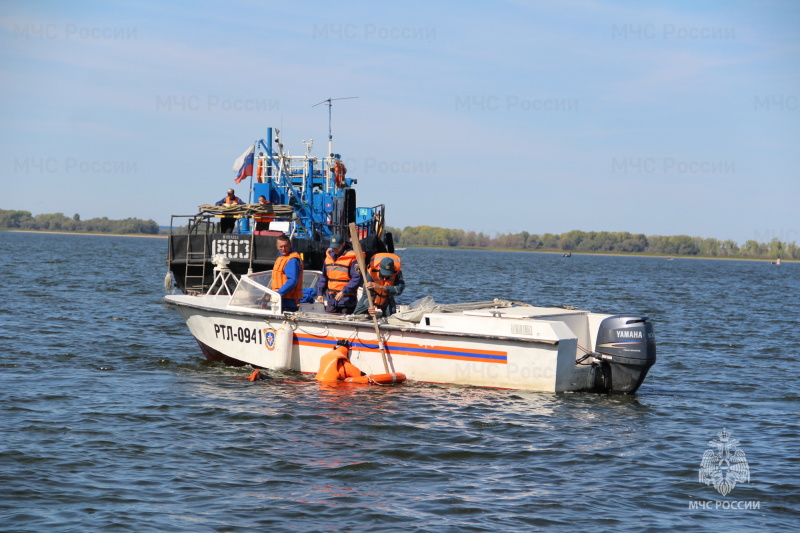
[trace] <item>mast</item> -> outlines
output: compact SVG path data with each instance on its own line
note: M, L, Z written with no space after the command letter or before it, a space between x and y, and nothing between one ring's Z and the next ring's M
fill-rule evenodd
M332 142L331 117L332 100L354 99L359 97L356 96L354 97L347 97L333 98L329 98L318 103L313 105L312 107L326 103L329 109L329 121L328 125L329 132L328 155L329 157L333 157Z

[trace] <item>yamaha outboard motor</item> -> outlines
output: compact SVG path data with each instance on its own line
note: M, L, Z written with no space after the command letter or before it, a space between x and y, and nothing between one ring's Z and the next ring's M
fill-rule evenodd
M603 392L615 394L634 394L645 378L649 369L656 362L656 347L654 329L647 316L616 315L605 319L601 322L598 332L593 365L595 392Z

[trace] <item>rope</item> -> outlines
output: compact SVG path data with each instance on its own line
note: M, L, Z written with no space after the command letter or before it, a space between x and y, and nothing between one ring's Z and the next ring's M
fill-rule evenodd
M303 328L297 323L297 327L293 330L315 337L324 338L330 336L330 332L327 325L324 327L323 332L318 334Z
M249 216L256 215L272 215L287 218L291 216L295 209L288 205L260 204L249 204L225 206L219 206L208 204L203 204L198 207L200 213L227 215Z

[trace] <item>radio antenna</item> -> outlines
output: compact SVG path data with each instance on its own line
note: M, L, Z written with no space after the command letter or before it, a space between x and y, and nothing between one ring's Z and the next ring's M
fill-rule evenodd
M327 104L329 111L329 142L328 149L329 157L333 157L332 144L331 118L332 101L337 100L350 99L354 99L359 97L357 96L353 97L347 97L333 98L329 98L311 106L314 107L323 104Z

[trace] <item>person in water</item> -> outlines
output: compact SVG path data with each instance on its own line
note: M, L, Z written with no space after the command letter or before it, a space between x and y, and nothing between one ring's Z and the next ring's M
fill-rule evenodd
M380 253L374 255L367 268L368 279L364 285L365 290L371 291L373 302L373 307L369 307L369 302L366 292L362 297L354 310L354 314L368 313L374 315L376 309L380 309L384 316L391 316L396 310L395 296L401 295L404 290L405 286L401 268L401 259L396 254Z
M271 289L279 294L282 299L282 311L296 312L299 308L299 302L303 297L302 289L303 269L302 259L298 253L292 249L290 237L282 233L277 239L277 248L279 255L274 264L272 278Z
M352 314L357 302L357 290L361 283L362 278L358 270L356 255L342 235L336 234L331 237L330 244L325 257L325 264L317 285L317 302L324 303L326 312L341 314Z
M231 188L227 190L227 195L219 201L214 204L217 206L223 206L242 205L246 203L235 195L234 189ZM220 233L232 233L235 227L236 219L231 215L229 216L224 216L220 220Z

